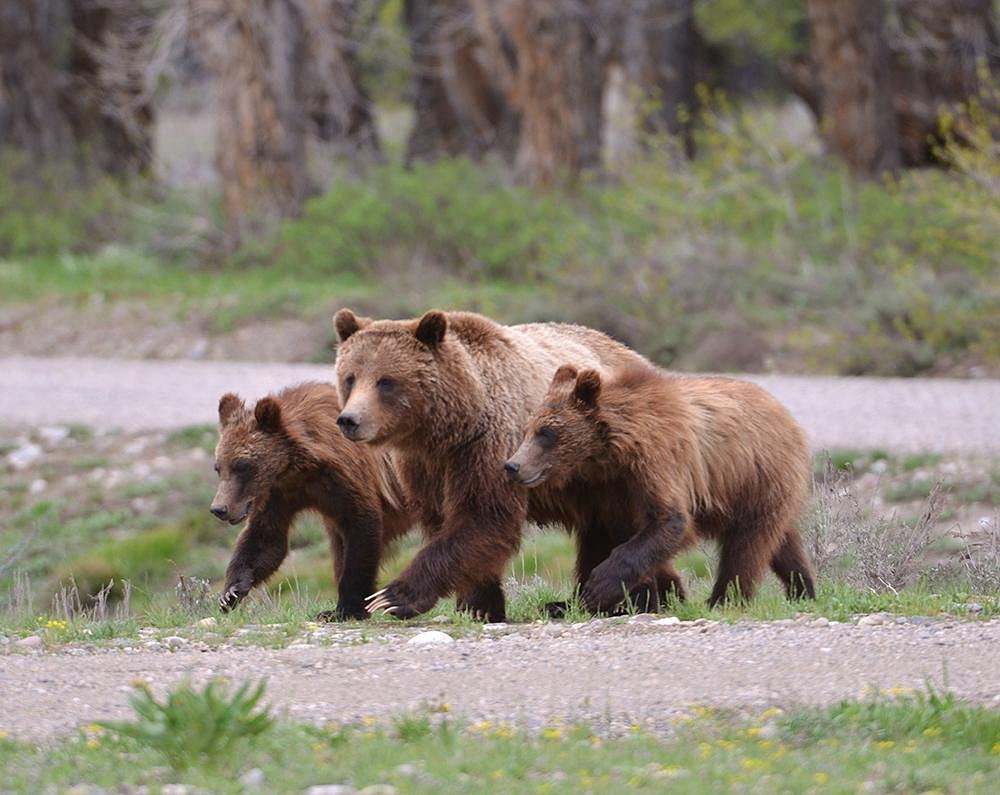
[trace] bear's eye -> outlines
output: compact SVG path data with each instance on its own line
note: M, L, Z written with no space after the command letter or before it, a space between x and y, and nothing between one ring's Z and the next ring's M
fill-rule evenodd
M355 376L352 374L345 377L344 382L346 388L349 389L353 388L355 381Z
M381 393L386 394L392 391L396 383L390 377L382 377L377 380L376 385L377 388Z
M555 429L550 426L542 426L536 433L536 439L539 445L546 449L550 447L556 442L558 434Z
M239 459L233 463L231 469L234 475L241 477L246 477L252 474L254 470L254 465L250 460L244 459Z

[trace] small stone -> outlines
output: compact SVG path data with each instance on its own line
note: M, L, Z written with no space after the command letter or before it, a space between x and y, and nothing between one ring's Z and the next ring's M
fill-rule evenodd
M887 623L887 616L882 613L876 613L863 616L858 620L858 626L880 626Z
M974 602L969 602L962 605L963 608L968 612L977 614L983 612L983 607L981 604Z
M895 623L898 625L904 625L910 622L906 617L902 616L895 617Z
M196 624L200 627L207 628L215 627L217 624L217 619L214 617L207 617L199 620Z
M503 622L499 622L495 623L489 623L483 625L483 630L487 632L493 632L506 630L508 628L508 624Z
M801 625L805 625L811 623L811 618L807 615L800 615L795 619L795 623Z
M32 480L29 486L29 494L36 495L43 493L48 487L48 482L42 478L37 478Z
M397 790L395 786L384 784L374 784L365 787L358 792L358 795L397 795Z
M452 644L455 642L452 637L443 632L435 630L429 630L420 633L409 639L408 645L421 646L444 645Z
M871 471L877 474L881 474L886 472L888 467L887 461L884 459L879 459L872 463L870 467Z
M816 627L828 627L830 623L826 617L817 617L811 622L811 626Z
M430 621L435 624L451 624L452 620L450 616L446 615L440 615L433 617Z
M190 787L189 785L172 783L173 784L164 784L159 791L164 795L188 795L194 792L194 788Z
M162 649L163 645L159 642L155 640L151 640L143 643L142 646L146 649L152 651L156 651Z
M16 641L15 646L22 648L37 648L43 646L43 639L37 635L31 635Z
M254 789L259 788L265 783L266 779L264 772L259 768L255 767L243 774L239 779L239 783L245 788L250 788Z
M188 351L187 358L196 360L204 358L208 352L209 348L209 341L205 338L198 338L193 344Z
M286 647L289 650L306 650L312 648L311 644L303 642L297 642L293 643Z
M910 618L910 623L917 625L929 625L933 623L933 619L928 616L914 616Z
M304 795L356 795L357 791L354 787L347 785L330 784L326 785L314 785L307 788Z
M69 428L62 426L46 426L38 429L38 435L44 443L50 446L56 446L69 437L70 433Z
M634 623L638 624L643 623L650 623L656 621L656 616L650 613L640 613L633 616L629 619L629 623Z
M64 795L104 795L107 791L107 790L98 786L89 784L77 784L63 790Z
M42 448L38 445L31 443L27 443L8 454L7 459L10 464L16 469L24 469L32 463L42 456Z
M398 765L395 772L399 775L405 777L415 777L421 775L421 770L417 765L409 763L403 763L405 764Z
M653 623L658 626L674 626L678 625L682 622L677 616L671 616L655 620Z
M190 642L186 639L179 636L169 636L163 639L163 643L172 650L185 646Z

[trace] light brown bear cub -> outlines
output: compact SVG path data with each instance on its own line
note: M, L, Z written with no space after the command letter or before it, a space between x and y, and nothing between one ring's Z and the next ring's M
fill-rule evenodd
M789 598L815 597L811 565L801 543L798 522L808 494L811 466L808 444L801 427L768 392L752 384L732 379L671 376L649 367L626 367L604 380L597 371L564 366L557 371L544 401L532 418L522 444L505 466L511 480L533 488L545 483L577 495L584 509L606 515L605 526L616 528L605 557L581 584L581 600L591 612L613 611L632 590L651 577L697 537L716 539L720 546L719 572L708 603L716 606L732 591L742 598L751 598L768 565L784 583Z
M219 484L211 509L212 515L231 524L248 523L236 542L220 602L223 610L230 610L256 586L271 577L288 554L290 529L298 513L314 509L322 516L331 547L339 598L336 610L320 613L319 620L367 618L363 599L372 592L383 556L391 542L409 530L410 519L391 463L384 453L353 445L342 437L335 423L341 407L335 386L308 382L263 398L250 410L235 394L224 394L219 403L220 439L215 453Z

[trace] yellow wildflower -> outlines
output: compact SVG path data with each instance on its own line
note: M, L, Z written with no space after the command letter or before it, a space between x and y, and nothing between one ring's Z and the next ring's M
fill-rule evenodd
M546 739L556 740L561 738L563 733L561 729L557 727L550 726L545 728L542 733L543 737Z
M991 751L992 753L1000 755L1000 742L996 742L992 747Z
M887 750L896 746L896 742L891 740L883 740L885 741L880 741L875 744L875 747L880 750Z
M741 767L748 770L760 769L767 766L767 762L764 760L752 757L745 757L740 760Z
M923 735L929 737L935 737L939 736L942 732L942 728L934 726L936 727L929 727L923 731Z
M782 714L784 711L777 707L771 707L763 712L760 716L760 720L767 720L771 718Z
M758 727L751 727L746 730L746 734L750 737L755 737L760 734L762 728Z
M829 775L824 772L816 772L813 777L815 783L819 784L823 784L827 783L829 779Z

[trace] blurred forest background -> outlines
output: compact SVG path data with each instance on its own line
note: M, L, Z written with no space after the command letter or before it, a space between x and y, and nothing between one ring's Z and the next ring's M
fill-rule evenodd
M967 375L1000 373L1000 29L995 0L76 0L0 0L0 352L325 360L331 358L329 313L346 303L378 316L410 316L432 305L482 310L505 321L568 320L603 328L665 365L692 369Z

